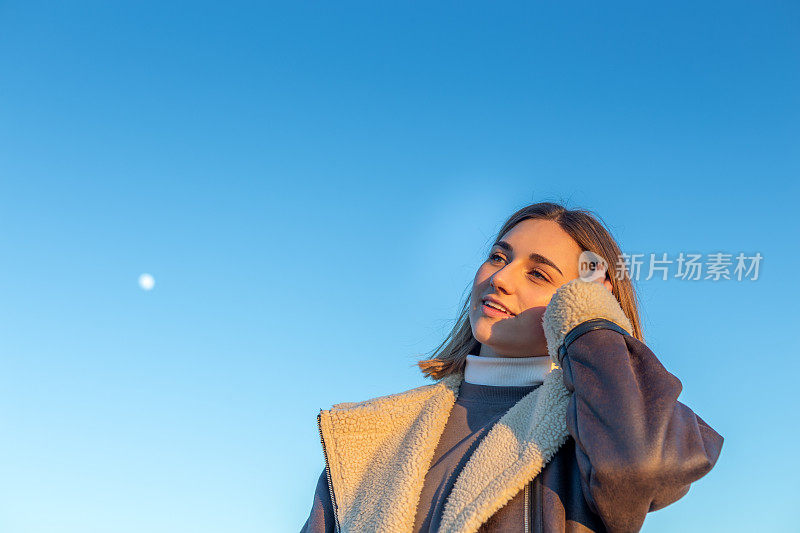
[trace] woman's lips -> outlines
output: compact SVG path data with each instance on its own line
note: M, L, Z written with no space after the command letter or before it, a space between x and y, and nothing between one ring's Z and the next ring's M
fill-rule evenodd
M515 316L510 314L486 305L487 304L482 304L481 308L484 314L491 317L505 318L509 318Z

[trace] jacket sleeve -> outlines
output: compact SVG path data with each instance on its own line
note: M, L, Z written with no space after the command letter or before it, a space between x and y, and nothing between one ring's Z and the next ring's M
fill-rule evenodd
M316 486L313 502L309 516L299 533L334 533L334 515L327 480L327 476L324 468Z
M599 515L610 532L635 532L641 529L646 513L660 509L678 500L688 492L691 484L709 472L715 464L721 451L724 438L685 405L677 400L682 388L681 380L666 370L648 346L629 334L632 328L616 299L606 288L596 283L577 279L561 287L552 298L544 317L550 355L558 362L558 348L566 337L571 341L560 359L565 387L572 393L567 408L567 430L574 439L583 492L589 507ZM624 329L625 333L606 328L590 329L572 339L570 334L577 324L600 317Z

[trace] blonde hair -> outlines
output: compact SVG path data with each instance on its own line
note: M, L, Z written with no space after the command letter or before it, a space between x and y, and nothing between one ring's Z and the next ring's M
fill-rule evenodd
M633 325L633 336L644 343L639 314L636 292L629 274L624 264L618 264L621 253L620 248L599 216L586 209L576 209L570 210L559 204L551 202L541 202L526 206L511 215L501 228L494 241L498 240L522 220L531 219L551 220L559 224L561 228L573 238L583 251L591 251L601 256L608 263L608 276L612 285L612 292L627 317ZM429 353L429 357L418 361L417 364L425 376L437 380L457 372L463 372L468 354L477 354L481 344L474 338L469 317L469 309L471 301L471 290L467 294L455 324L451 331L439 346Z

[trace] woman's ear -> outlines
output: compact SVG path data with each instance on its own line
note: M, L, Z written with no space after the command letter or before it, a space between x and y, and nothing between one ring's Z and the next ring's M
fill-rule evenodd
M609 278L607 276L604 278L603 285L611 292L613 292L613 286Z
M613 286L607 274L602 278L599 278L592 280L594 282L604 286L608 291L613 293Z

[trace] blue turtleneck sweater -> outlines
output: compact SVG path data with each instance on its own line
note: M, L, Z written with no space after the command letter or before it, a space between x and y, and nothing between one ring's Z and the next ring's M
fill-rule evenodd
M461 385L456 400L438 444L424 482L418 505L413 533L434 532L438 530L446 501L459 474L484 436L499 419L517 402L541 384L550 367L549 356L521 358L500 358L468 355L464 380ZM524 502L521 493L489 520L500 520L500 513L518 514L522 524L524 509Z

